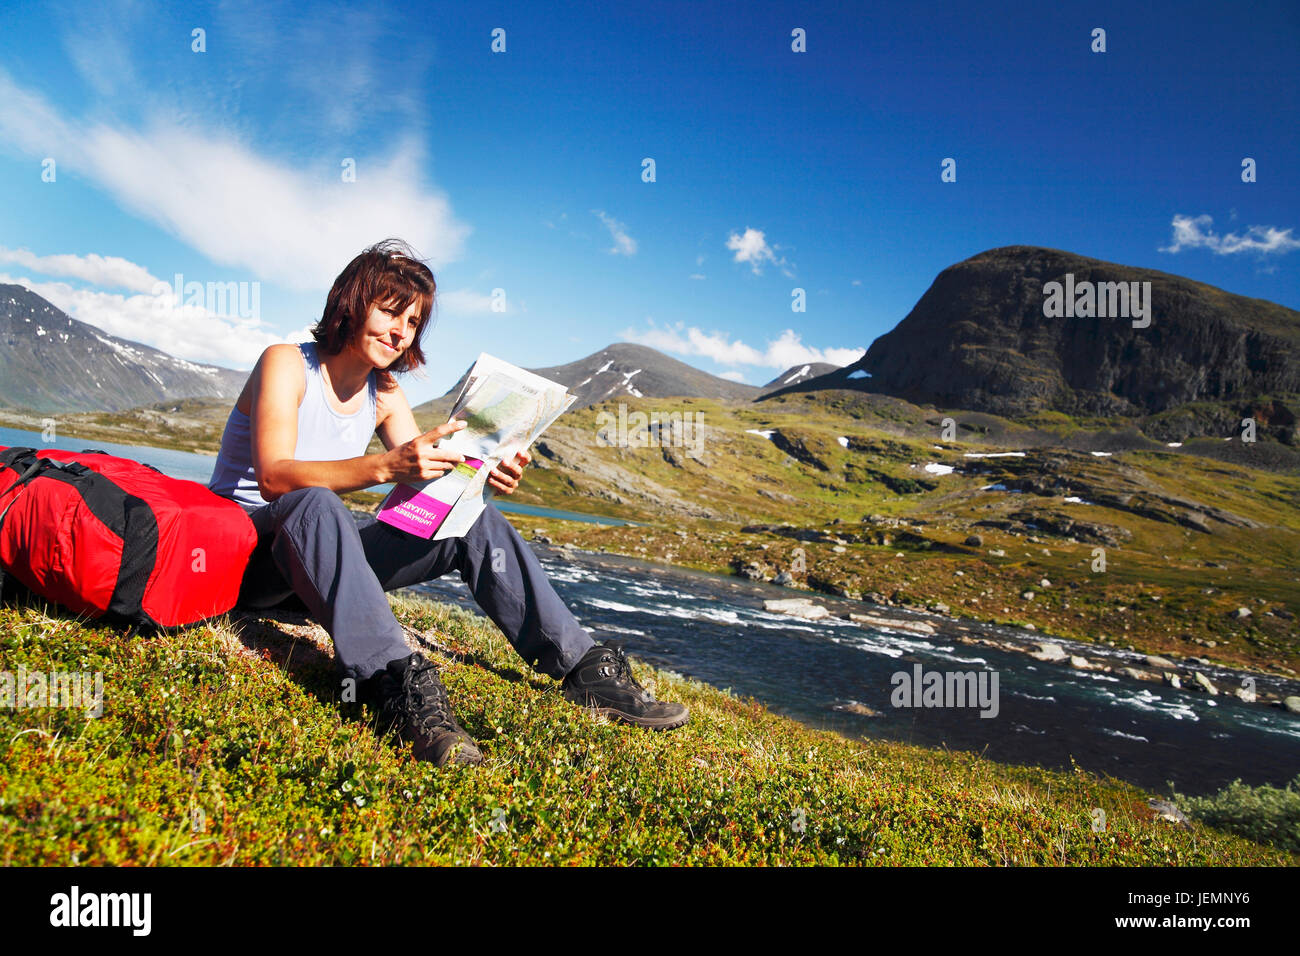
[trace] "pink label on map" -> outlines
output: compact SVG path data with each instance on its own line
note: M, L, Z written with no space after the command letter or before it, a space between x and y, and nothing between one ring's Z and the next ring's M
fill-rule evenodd
M451 510L453 505L438 500L408 485L399 484L390 493L376 515L376 519L404 531L425 539L431 538ZM467 457L463 463L476 470L482 466L483 461Z

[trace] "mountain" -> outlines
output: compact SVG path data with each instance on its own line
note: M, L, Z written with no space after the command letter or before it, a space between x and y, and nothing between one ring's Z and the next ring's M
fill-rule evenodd
M0 404L40 411L63 412L83 410L116 411L179 398L236 398L249 373L185 361L142 344L122 339L66 315L43 298L20 285L0 284Z
M846 368L774 392L853 388L896 396L912 402L1012 416L1048 409L1074 414L1135 415L1158 413L1192 402L1249 402L1260 396L1300 394L1300 312L1266 301L1239 296L1180 276L1111 263L1053 249L1013 246L989 250L943 270L898 327L877 339L862 358ZM1134 329L1132 318L1047 317L1043 310L1052 282L1082 290L1082 283L1150 282L1150 325Z
M732 382L702 371L647 346L617 342L598 352L568 364L531 370L542 376L563 384L579 398L575 405L586 406L624 394L640 397L661 397L680 396L748 400L756 396L760 390L753 386Z
M586 357L564 365L528 370L563 385L578 398L573 407L583 407L623 395L654 398L684 396L748 401L760 395L760 388L729 381L702 371L646 346L627 343L616 343ZM417 414L446 413L468 374L468 368L455 385L443 396L420 405L414 410Z
M761 390L765 391L797 384L830 373L841 367L829 363L819 362L792 366L763 386Z

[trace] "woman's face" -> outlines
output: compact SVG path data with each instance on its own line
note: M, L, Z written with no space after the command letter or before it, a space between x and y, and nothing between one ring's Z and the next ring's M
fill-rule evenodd
M365 325L359 330L353 348L377 368L387 368L412 344L420 322L419 302L416 298L405 311L399 311L393 303L372 304Z

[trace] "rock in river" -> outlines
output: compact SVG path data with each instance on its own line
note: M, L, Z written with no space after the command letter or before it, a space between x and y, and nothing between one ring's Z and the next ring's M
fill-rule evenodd
M811 599L805 598L792 598L786 599L764 600L764 609L770 612L786 614L810 620L818 620L830 616L830 612L824 606L812 604Z

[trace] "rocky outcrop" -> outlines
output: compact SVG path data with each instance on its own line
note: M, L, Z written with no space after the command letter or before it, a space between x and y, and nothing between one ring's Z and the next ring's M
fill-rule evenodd
M852 388L898 396L913 402L1014 416L1046 409L1082 414L1139 416L1195 402L1236 402L1244 408L1262 396L1300 394L1300 313L1267 301L1239 296L1180 276L1102 261L1059 250L1025 246L992 249L945 269L897 327L876 340L859 362L789 389ZM1049 317L1044 314L1048 283L1066 283L1067 273L1078 288L1084 283L1150 283L1150 325L1134 329L1132 317ZM1270 405L1262 410L1271 427L1294 428L1295 409Z
M619 462L643 450L633 449L609 449L609 459L591 454L591 438L585 431L557 423L533 447L535 454L532 466L544 470L553 468L565 476L566 484L580 493L618 504L654 509L657 513L718 520L736 520L734 513L711 508L707 503L686 498L677 490L628 468L621 467Z
M1100 544L1118 548L1124 540L1131 538L1131 532L1121 527L1093 522L1078 520L1068 515L1052 512L1018 511L1003 519L985 519L975 522L976 527L989 527L1024 535L1039 534L1068 539L1072 538L1080 542Z
M785 434L778 430L772 433L770 440L774 446L800 463L807 464L823 472L829 471L829 466L808 447L804 438L798 436Z
M1219 526L1246 528L1260 527L1258 522L1230 511L1166 492L1138 470L1074 451L1030 451L1022 458L970 459L962 467L962 474L987 476L991 487L1010 492L1017 491L1048 498L1077 498L1092 506L1106 507L1156 521L1179 525L1209 534ZM1018 511L1003 518L984 519L975 525L1022 532L1031 531L1115 546L1131 535L1126 529L1096 523L1062 512L1036 509Z

